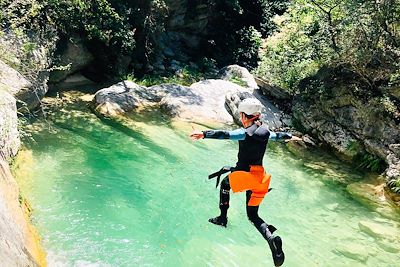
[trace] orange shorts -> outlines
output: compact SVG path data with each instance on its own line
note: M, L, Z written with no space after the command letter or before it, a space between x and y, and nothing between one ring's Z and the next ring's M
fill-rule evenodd
M263 167L258 165L251 165L250 168L250 172L240 171L236 171L232 172L229 176L229 180L231 188L234 193L251 190L252 192L250 199L247 205L252 206L259 206L261 203L264 197L268 192L270 182L271 178L271 175L265 172Z

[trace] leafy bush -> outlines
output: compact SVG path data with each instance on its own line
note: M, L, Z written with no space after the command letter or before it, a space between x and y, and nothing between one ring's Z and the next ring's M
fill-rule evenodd
M400 33L397 29L400 21L400 6L399 1L387 1L331 0L327 1L315 0L294 0L291 4L286 14L275 19L278 25L279 32L267 40L261 64L257 71L258 75L265 76L284 88L294 91L300 79L311 75L324 65L331 66L346 65L372 85L382 79L387 79L394 72L399 69L400 41Z
M81 0L0 0L0 7L3 11L0 16L0 28L3 32L17 36L22 34L31 38L35 36L41 40L51 41L60 39L60 45L66 42L71 36L78 35L86 42L88 47L96 56L100 64L111 72L117 63L117 59L123 55L131 57L137 56L141 61L150 60L155 45L151 35L163 30L164 21L168 12L167 6L163 0L138 1L98 0L89 1ZM31 50L38 40L31 42L20 45L25 52ZM56 38L44 38L48 31L56 32ZM140 48L135 50L137 41ZM137 30L141 34L134 34Z
M371 154L365 153L365 154L361 156L359 160L360 162L360 164L356 167L359 169L367 169L372 171L375 172L384 170L385 164L384 160L376 156Z
M288 1L245 0L216 0L211 2L217 15L209 22L207 31L209 32L209 41L205 50L211 51L210 56L215 58L220 66L224 66L232 64L238 64L246 67L252 69L258 65L258 49L260 45L260 37L264 37L272 33L275 28L275 24L271 19L277 14L282 14L286 9Z
M252 69L252 68L256 67L259 59L258 54L259 49L261 45L261 33L256 30L253 26L245 27L238 31L237 34L238 42L238 46L234 53L235 62L241 62L244 67Z
M32 81L35 81L38 75L38 72L46 68L50 65L50 57L55 48L55 45L58 38L53 27L47 25L45 26L38 24L36 18L40 15L40 11L42 6L39 1L17 0L18 1L2 0L0 3L0 9L3 11L0 17L0 59L6 63L19 71Z
M189 86L194 83L208 78L214 78L209 72L208 76L207 73L199 72L200 71L189 66L185 66L174 74L168 76L152 75L144 75L142 78L138 79L131 75L126 76L125 79L133 81L139 84L147 87L159 84L166 83L173 83L182 85Z

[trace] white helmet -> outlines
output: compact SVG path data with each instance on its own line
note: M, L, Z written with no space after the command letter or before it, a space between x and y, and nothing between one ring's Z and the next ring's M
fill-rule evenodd
M254 98L246 98L240 102L238 107L238 111L241 112L245 113L247 115L258 115L260 114L262 109L262 105L260 101Z

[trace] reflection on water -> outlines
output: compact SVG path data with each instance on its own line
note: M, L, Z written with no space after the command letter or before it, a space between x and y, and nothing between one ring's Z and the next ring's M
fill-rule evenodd
M50 127L32 135L33 139L26 139L25 144L32 151L30 168L21 166L18 177L23 194L28 198L34 209L33 220L43 238L50 266L272 266L272 260L266 244L257 231L246 219L244 194L233 194L227 230L207 223L207 219L218 214L218 192L213 181L207 181L207 175L224 165L235 164L236 142L212 140L192 142L185 135L191 130L191 125L164 123L153 119L151 123L139 122L133 125L133 132L100 120L85 110L72 112L68 110L52 116L49 120ZM370 211L357 203L348 195L341 184L335 182L338 178L360 180L362 176L330 158L319 155L312 161L295 157L287 151L284 145L270 143L265 162L268 172L272 174L271 186L275 189L266 197L260 209L260 214L267 222L275 225L283 239L287 260L285 266L398 266L400 247L399 222L390 220ZM34 126L43 123L39 120Z

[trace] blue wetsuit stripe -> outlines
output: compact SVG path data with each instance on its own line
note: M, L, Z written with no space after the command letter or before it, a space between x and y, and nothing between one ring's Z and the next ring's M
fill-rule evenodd
M229 139L234 140L244 140L246 136L245 130L242 128L232 131L229 132Z
M293 136L289 133L279 132L272 132L270 131L269 139L274 140L282 140L289 139Z

